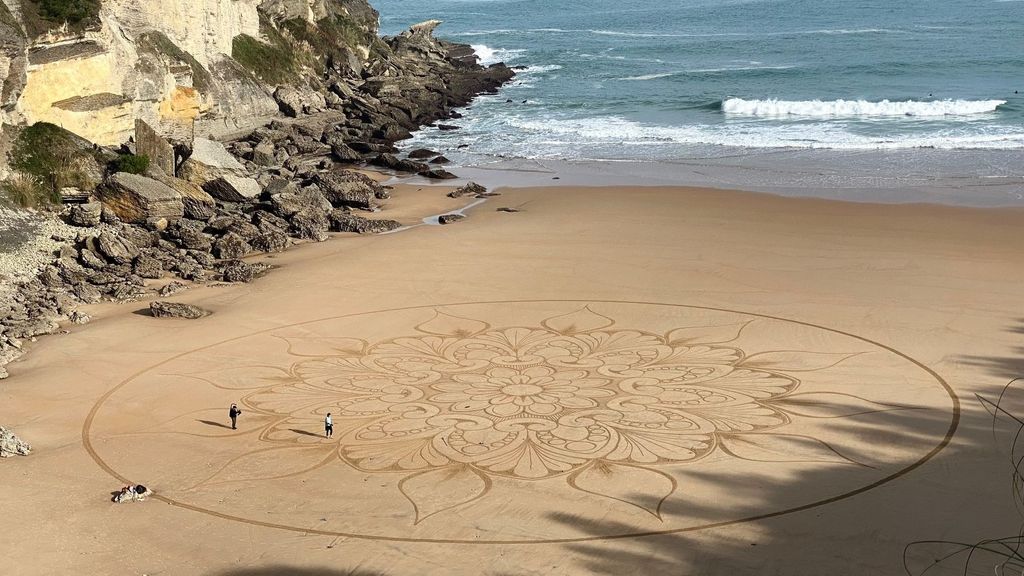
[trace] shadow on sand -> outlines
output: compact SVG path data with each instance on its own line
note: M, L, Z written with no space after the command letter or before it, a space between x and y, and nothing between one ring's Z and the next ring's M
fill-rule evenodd
M1005 562L1005 557L976 553L965 566L969 549L985 538L1019 533L1021 519L1014 508L1014 480L1004 458L1009 441L1020 432L1020 423L1007 418L993 426L992 411L981 399L967 398L963 401L963 415L954 441L933 459L875 486L869 486L821 505L781 514L769 512L739 525L661 535L566 544L585 574L681 576L755 574L820 576L824 574L907 574L912 575L993 574L994 567ZM787 482L773 485L726 474L699 473L692 475L748 502L792 502L794 495L841 482L847 468L838 466L816 471L796 473ZM949 422L949 415L925 410L886 413L867 433L874 442L884 442L886 438L911 437ZM681 516L710 524L728 517L714 501L687 504L684 509L668 500L662 510L662 517ZM633 532L632 526L610 522L590 522L575 516L553 515L550 520L572 527L586 537ZM980 475L987 480L980 486L970 482ZM994 387L990 396L997 400L1001 391ZM912 535L918 538L900 540L896 535ZM849 429L849 433L864 434L864 430ZM834 423L840 429L850 424Z
M646 576L704 576L750 574L798 576L896 574L940 576L1021 573L1024 560L1020 510L1024 510L1024 475L1020 470L1024 455L1024 423L1017 415L1024 414L1024 382L1004 392L1002 385L985 386L977 397L961 397L961 420L951 443L935 456L886 480L818 505L780 514L765 503L794 502L794 494L813 493L822 486L841 485L849 469L842 465L809 471L797 471L783 483L766 483L735 475L695 471L692 477L712 483L741 502L751 503L749 521L696 531L538 546L538 557L561 559L560 574L569 566L579 574ZM867 431L862 423L837 420L831 425L841 432L858 435L877 446L892 441L921 438L933 441L932 431L948 426L950 414L935 410L903 410L876 415ZM684 517L690 525L738 518L712 500L684 505L667 501L661 511L663 517ZM269 567L229 570L213 576L375 576L381 573L333 568ZM595 521L572 515L550 515L550 521L564 525L583 538L633 533L636 527L607 520ZM1007 356L963 359L1006 382L1024 372L1024 345ZM485 551L474 574L498 574L486 557ZM1010 330L1024 336L1024 320L1018 320ZM542 574L538 564L524 567L524 573ZM859 461L857 452L845 455Z
M205 425L227 429L231 429L231 426L219 422L208 420L201 419L197 419L197 421Z
M389 576L382 572L368 572L364 570L347 570L335 568L298 568L281 565L277 566L269 566L262 568L241 568L221 572L211 573L210 576Z

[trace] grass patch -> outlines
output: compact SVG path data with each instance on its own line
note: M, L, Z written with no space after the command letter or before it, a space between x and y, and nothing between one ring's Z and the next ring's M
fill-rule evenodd
M386 45L370 28L349 17L337 15L320 20L315 24L299 18L284 21L280 25L298 42L307 45L312 67L323 73L324 68L334 68L336 63L345 63L348 57L346 48L363 58L357 47L367 47L371 54L380 56L390 52Z
M124 172L132 174L144 174L150 166L150 158L145 155L126 154L118 157L113 164L116 172Z
M186 64L191 68L192 73L193 87L204 94L208 94L212 88L213 78L210 72L189 53L179 47L164 34L158 31L153 31L140 35L136 43L140 49L154 54L159 54Z
M8 203L21 208L43 208L52 206L62 203L59 192L55 193L35 177L22 172L15 172L5 181L0 184L0 190Z
M300 66L293 46L275 26L260 13L260 31L267 39L267 43L244 34L234 37L232 45L232 58L265 83L276 85L285 84L298 79Z
M14 143L11 155L11 167L21 172L47 188L52 197L59 199L61 189L67 187L75 187L88 190L92 188L94 183L88 174L97 167L98 154L91 149L88 142L53 124L40 122L28 127L21 131Z
M295 81L304 69L315 71L319 77L325 70L347 62L349 49L362 57L357 47L366 47L373 53L385 54L391 52L369 27L352 18L338 15L322 19L314 24L300 18L286 20L275 26L261 14L261 31L264 41L247 35L239 35L233 39L232 57L255 76L264 82L272 84L283 84Z

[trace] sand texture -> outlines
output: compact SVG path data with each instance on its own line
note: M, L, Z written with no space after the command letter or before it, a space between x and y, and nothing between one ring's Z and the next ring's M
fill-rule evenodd
M0 388L0 420L33 446L33 454L0 463L3 574L152 574L243 576L278 574L902 574L904 547L918 540L975 541L1014 533L1018 526L1006 461L993 438L990 415L975 395L994 398L1006 382L1024 370L1023 212L930 206L854 204L702 189L561 187L509 190L467 210L465 221L301 247L267 260L278 268L252 285L208 285L169 298L213 312L199 320L157 319L140 312L149 304L91 307L92 324L39 342ZM410 225L466 205L438 188L400 187L381 216ZM109 494L126 483L141 483L155 491L145 502L113 506ZM226 415L231 402L243 409L235 431ZM323 437L327 412L335 422L333 438Z

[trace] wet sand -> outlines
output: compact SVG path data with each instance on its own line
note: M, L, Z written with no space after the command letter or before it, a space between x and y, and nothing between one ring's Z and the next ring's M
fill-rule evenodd
M93 324L39 341L0 387L0 419L34 447L33 456L0 462L5 529L0 541L11 574L164 574L899 574L906 545L922 540L974 541L1013 534L1018 526L1005 457L993 442L990 417L974 395L991 397L1024 368L1024 258L1020 236L1024 210L846 203L697 188L557 188L503 189L501 195L469 210L467 221L301 247L270 259L279 269L251 285L202 287L173 297L214 311L199 321L158 320L138 313L146 304L95 307ZM402 188L380 216L411 224L468 203L446 198L441 187ZM158 494L145 503L114 505L108 498L125 481L144 483ZM243 403L239 432L225 427L228 405ZM334 439L321 438L325 412L336 418Z

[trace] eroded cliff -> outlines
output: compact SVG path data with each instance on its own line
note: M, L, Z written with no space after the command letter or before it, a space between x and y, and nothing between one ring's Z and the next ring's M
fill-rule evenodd
M446 62L446 50L432 36L433 24L423 26L390 43L378 37L378 13L364 0L101 0L4 0L0 7L0 77L3 81L1 121L5 129L40 122L51 122L100 145L120 145L133 136L136 118L145 121L166 137L187 141L196 135L219 137L251 130L283 112L293 116L347 107L357 97L388 118L370 118L373 122L396 123L408 130L426 118L441 117L452 104L443 69L458 62ZM79 5L79 12L69 12L65 4ZM382 98L393 103L378 106Z

